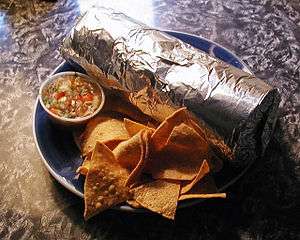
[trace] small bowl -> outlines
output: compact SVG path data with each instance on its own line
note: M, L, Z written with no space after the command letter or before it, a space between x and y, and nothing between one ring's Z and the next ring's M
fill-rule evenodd
M103 106L105 101L105 95L103 89L95 80L88 76L88 75L77 72L62 72L50 76L47 80L43 82L40 88L38 97L39 101L43 108L48 114L53 121L62 125L67 126L77 126L85 124L85 123L99 113ZM42 95L43 89L53 82L57 79L65 76L78 76L83 77L85 81L90 82L97 86L100 92L101 102L99 106L93 113L93 114L83 117L73 118L67 118L59 116L51 112L45 105L42 99Z

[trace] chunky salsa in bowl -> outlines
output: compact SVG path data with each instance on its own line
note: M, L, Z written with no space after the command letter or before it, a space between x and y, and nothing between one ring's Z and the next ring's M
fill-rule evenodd
M39 99L44 109L56 120L64 124L73 123L83 123L97 114L101 109L104 103L104 95L103 90L100 85L93 80L87 75L75 72L65 72L53 75L45 82L43 84L40 89Z

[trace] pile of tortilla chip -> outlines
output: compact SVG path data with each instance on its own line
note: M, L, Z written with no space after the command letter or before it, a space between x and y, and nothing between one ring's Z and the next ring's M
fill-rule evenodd
M186 199L199 198L226 198L226 193L218 193L211 172L218 171L222 168L222 161L213 154L203 131L185 108L181 108L175 112L159 124L139 118L139 122L132 120L136 116L132 115L130 120L122 115L111 112L102 113L88 123L82 136L81 149L84 160L77 172L85 176L84 193L85 207L84 218L88 219L102 211L124 202L135 208L146 208L167 218L174 219L178 202Z

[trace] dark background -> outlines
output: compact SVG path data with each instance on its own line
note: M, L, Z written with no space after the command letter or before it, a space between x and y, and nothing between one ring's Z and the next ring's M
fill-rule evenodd
M212 40L230 49L243 59L256 75L279 89L282 97L276 130L265 156L258 160L241 180L228 190L228 200L210 200L190 208L179 210L174 223L155 215L145 215L111 211L106 212L86 223L82 219L83 207L82 201L66 190L51 177L44 166L35 147L32 134L32 112L40 84L62 60L57 50L59 44L74 24L77 16L97 1L80 0L76 1L67 0L55 1L0 0L0 239L241 239L299 239L300 213L296 211L300 201L299 167L300 153L300 6L299 0L260 0L251 0L229 1L223 0L175 1L169 0L137 1L99 1L102 5L114 7L152 26L196 34Z

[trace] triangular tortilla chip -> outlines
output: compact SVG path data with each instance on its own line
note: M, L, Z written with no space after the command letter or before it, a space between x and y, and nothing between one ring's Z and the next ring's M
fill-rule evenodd
M117 117L112 115L103 115L96 117L89 121L83 134L82 138L82 144L81 148L83 157L89 152L93 150L95 146L96 142L102 142L117 141L128 140L129 136L124 126L123 119Z
M182 180L193 180L196 176L200 168L205 157L198 153L192 152L188 153L184 152L182 153L178 152L174 153L173 149L167 146L159 152L155 153L156 154L152 153L145 170L146 172L151 174L154 179L159 179Z
M120 164L124 167L129 169L133 169L138 163L140 159L141 153L141 149L142 141L141 137L143 130L142 130L135 135L127 140L120 143L113 151L115 157Z
M198 156L203 156L203 158L206 158L212 171L215 172L219 171L223 165L223 161L214 154L209 145L207 141L201 136L200 136L196 130L185 123L182 123L174 127L167 141L166 146L170 147L174 153L179 152L189 154L194 151L196 156L198 151Z
M126 186L129 186L134 183L138 181L137 180L142 173L146 166L149 156L149 142L151 137L152 131L146 130L142 130L141 137L141 146L140 144L141 150L140 159L138 163L134 169L133 169L128 178L126 182Z
M157 180L139 186L133 189L134 199L142 206L165 217L174 220L175 216L180 189L180 183L169 182L162 180Z
M108 95L105 100L105 104L103 107L102 111L116 112L127 116L134 120L142 123L146 123L149 121L153 121L153 119L149 116L145 114L141 111L134 105L125 98L120 96Z
M174 151L188 151L186 152L195 151L201 152L203 155L207 155L209 151L209 146L206 140L201 137L195 130L184 123L181 123L173 128L167 140L166 145L170 145L168 146L174 145Z
M204 176L208 174L210 169L209 170L209 166L206 160L204 160L199 170L199 171L194 179L189 183L181 188L181 192L179 193L183 194L187 192L192 189L193 186L201 180Z
M141 153L141 146L144 140L142 139L142 135L145 131L147 133L146 135L148 136L153 133L153 131L149 129L145 130L142 130L127 140L120 143L113 151L114 154L116 158L122 166L126 168L131 169L135 168L138 163L140 159ZM147 138L147 145L149 141Z
M146 129L155 131L154 130L154 129L145 125L131 120L126 118L124 118L124 124L125 128L127 131L129 135L130 136L132 137L133 136L140 131Z
M125 185L125 183L128 177L128 172L119 165L110 149L103 144L98 142L95 147L90 162L90 167L85 180L84 189L84 194L85 206L84 217L86 220L104 210L112 207L131 198L129 190Z
M155 146L155 142L162 145L164 147L156 147L156 154L151 159L147 167L147 171L152 174L153 178L158 179L189 180L194 179L197 174L204 159L208 159L210 162L209 146L205 139L204 139L192 128L188 125L189 121L189 116L185 108L182 108L166 119L152 135L152 142ZM158 142L162 140L162 144Z
M113 139L111 140L107 140L109 141L100 142L102 143L108 147L109 149L113 151L120 142L124 141L125 140ZM86 153L85 156L83 155L84 160L82 164L83 167L87 167L89 163L87 162L90 160L93 150L90 150L92 151ZM84 173L83 175L85 175Z
M218 192L217 188L213 179L210 175L207 175L203 178L190 189L187 193L183 194L180 195L179 200L179 201L189 199L194 199L201 198L199 199L214 198L226 198L226 193L218 193ZM183 188L185 185L186 184L183 184Z
M202 128L197 122L196 118L188 112L186 108L180 108L162 122L153 134L152 137L152 142L154 147L157 152L166 146L168 141L172 141L172 139L168 139L175 128L179 125L184 124L195 130L201 138L203 143L207 141L207 144L202 146L208 146L209 142L209 152L215 157L211 158L207 157L207 159L210 165L211 169L215 172L219 171L222 167L222 160L215 155L211 149L211 147L215 148L222 153L223 156L230 156L232 155L231 151L227 145L219 139L220 140L214 140L213 136L211 136L209 132Z
M174 127L179 124L187 121L188 117L187 113L186 108L180 108L162 122L155 131L152 136L152 143L154 147L155 150L158 151L162 149L166 144L169 137Z
M85 157L83 155L84 160L82 164L76 171L76 173L79 173L83 175L86 175L89 169L90 165L91 155L92 155L92 151L91 151L87 153ZM112 150L123 140L116 140L112 139L114 140L109 140L102 143L104 144L111 150Z

